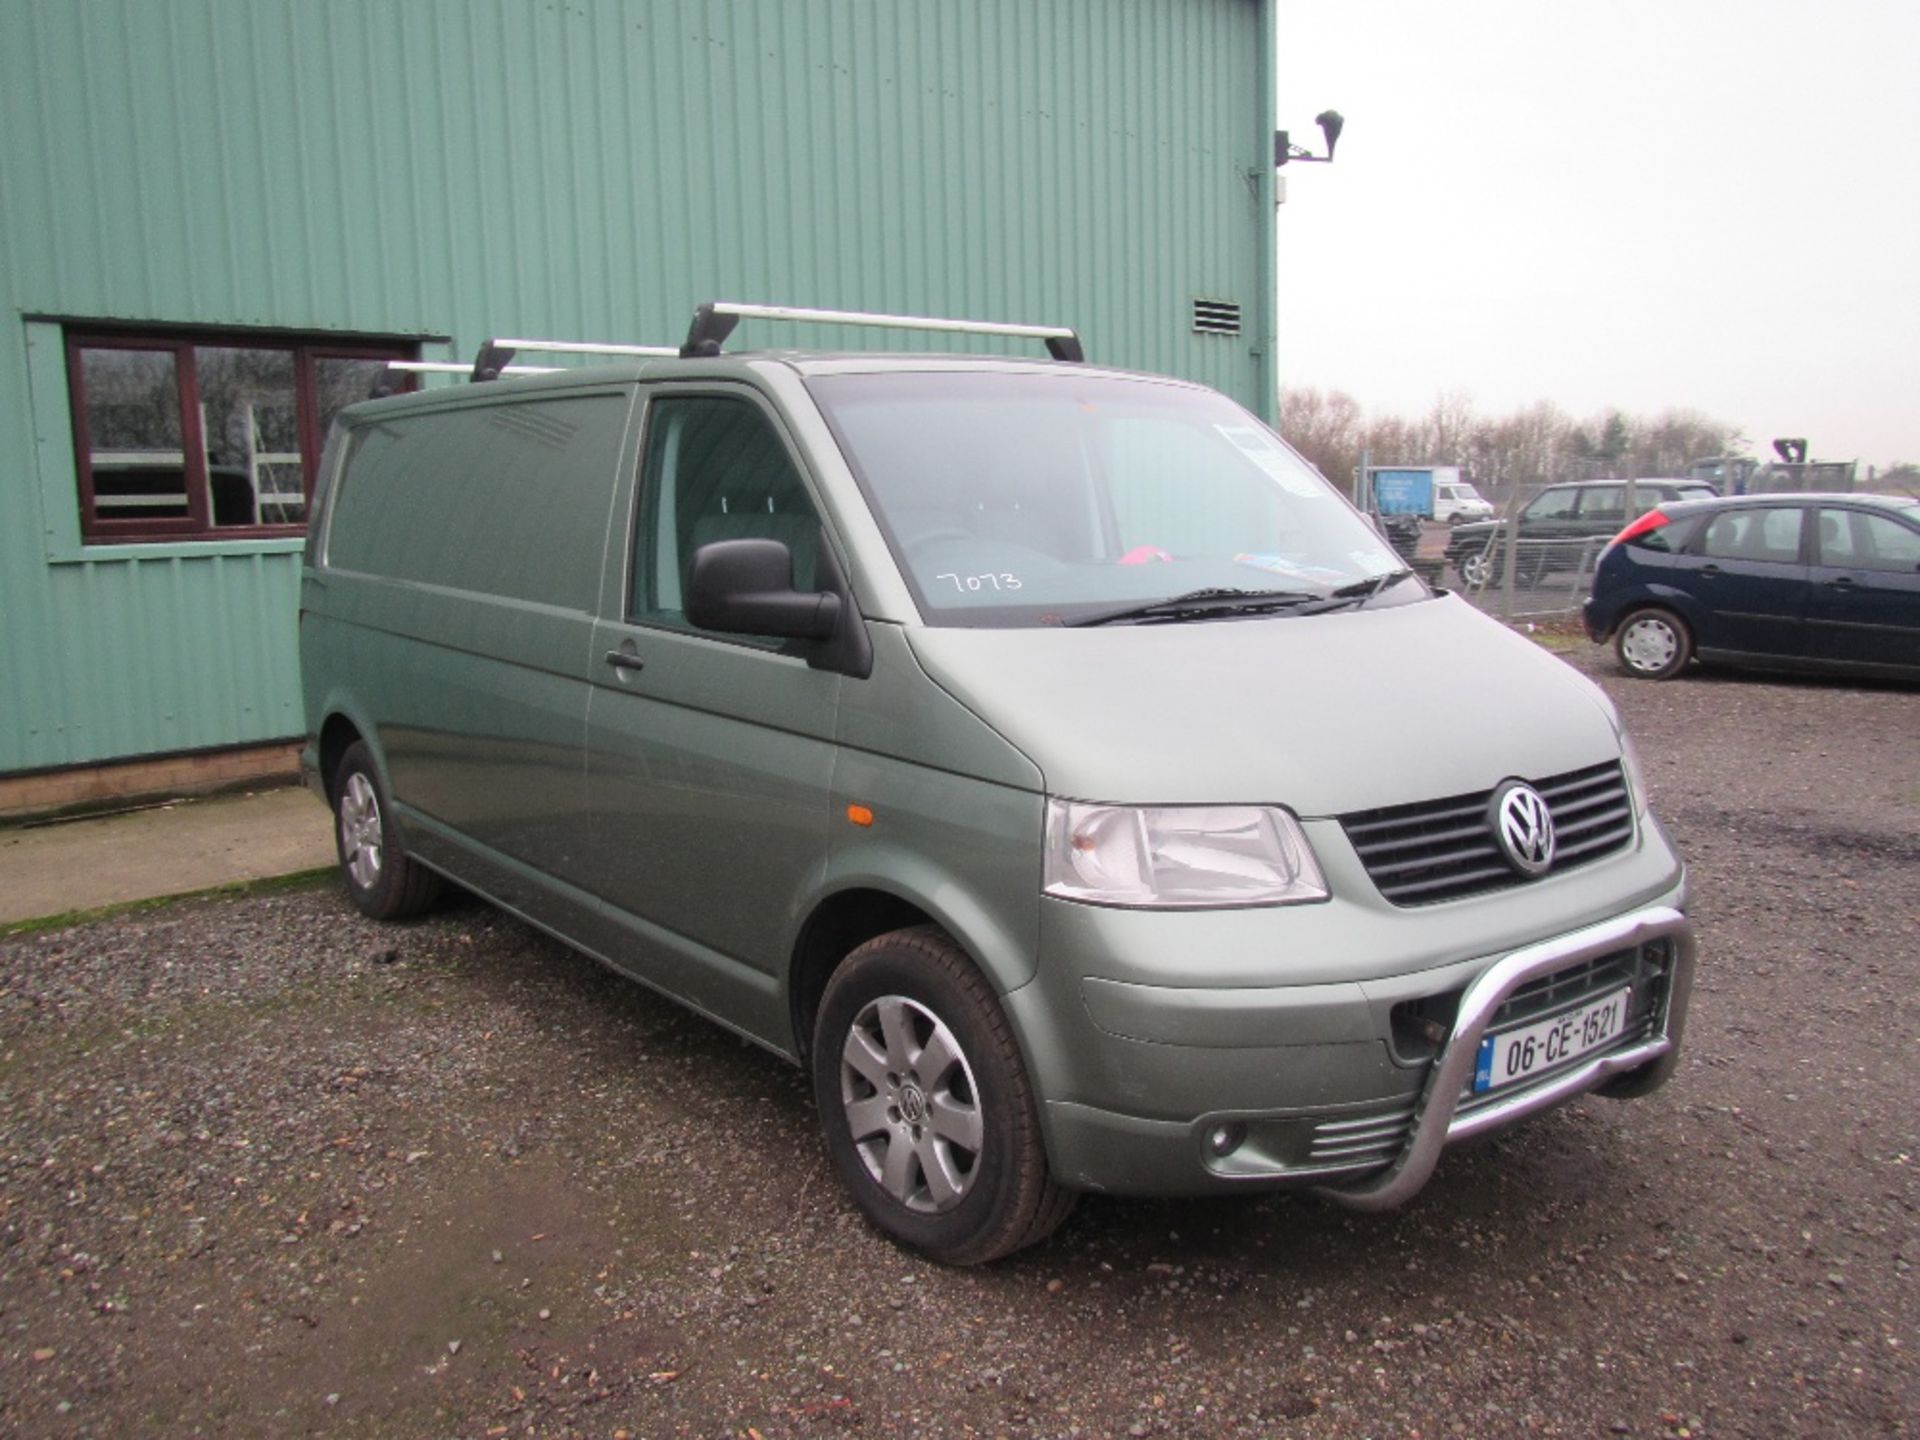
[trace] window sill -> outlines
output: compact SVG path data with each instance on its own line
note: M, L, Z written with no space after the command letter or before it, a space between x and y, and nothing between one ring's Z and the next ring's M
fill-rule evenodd
M49 564L77 564L101 562L220 557L236 558L253 555L291 554L305 550L305 536L239 538L230 540L192 540L84 543L74 548L48 553Z

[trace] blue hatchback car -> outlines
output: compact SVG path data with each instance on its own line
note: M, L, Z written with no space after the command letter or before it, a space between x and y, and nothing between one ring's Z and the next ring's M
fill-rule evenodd
M1767 495L1671 502L1646 513L1621 532L1602 555L1582 618L1595 642L1612 640L1621 667L1634 676L1664 680L1679 674L1691 659L1777 668L1920 679L1920 501L1903 497L1824 493Z

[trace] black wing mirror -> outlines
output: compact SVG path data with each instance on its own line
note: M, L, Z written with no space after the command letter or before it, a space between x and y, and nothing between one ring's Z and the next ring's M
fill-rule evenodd
M826 591L801 592L794 588L792 555L787 545L779 540L758 538L721 541L700 547L693 556L685 601L685 615L694 626L709 630L802 639L825 639L834 632L840 608L840 596Z
M840 565L823 533L820 539L820 577L827 588L813 592L794 589L792 552L784 542L764 537L719 541L698 548L692 558L683 611L694 626L724 633L769 636L812 642L806 656L813 668L834 669L861 679L872 673L872 645Z

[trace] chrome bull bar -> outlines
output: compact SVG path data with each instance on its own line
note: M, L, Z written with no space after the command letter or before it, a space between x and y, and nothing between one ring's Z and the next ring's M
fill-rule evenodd
M1646 1089L1664 1080L1676 1064L1695 967L1693 929L1683 913L1669 906L1655 906L1515 951L1497 962L1465 990L1449 1041L1435 1061L1415 1109L1408 1141L1395 1161L1383 1171L1351 1186L1317 1187L1320 1194L1343 1207L1366 1212L1386 1211L1405 1203L1426 1184L1448 1142L1495 1129L1643 1067L1653 1066ZM1665 1007L1654 1019L1655 1032L1630 1045L1597 1056L1511 1096L1460 1116L1455 1113L1473 1068L1483 1034L1502 1003L1518 988L1541 976L1624 949L1638 947L1664 940L1672 947Z

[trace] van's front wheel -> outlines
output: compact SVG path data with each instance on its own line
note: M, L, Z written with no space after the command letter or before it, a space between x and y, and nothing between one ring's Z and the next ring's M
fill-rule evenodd
M390 806L365 743L357 740L344 752L330 782L337 851L346 888L355 906L373 919L395 920L422 912L438 897L442 883L437 875L410 859L397 845L389 824Z
M946 1263L978 1265L1043 1239L1066 1217L1076 1197L1050 1180L1036 1106L1012 1032L984 979L945 933L930 925L883 935L854 951L830 979L818 1013L811 1052L814 1089L833 1162L864 1213L887 1234Z

